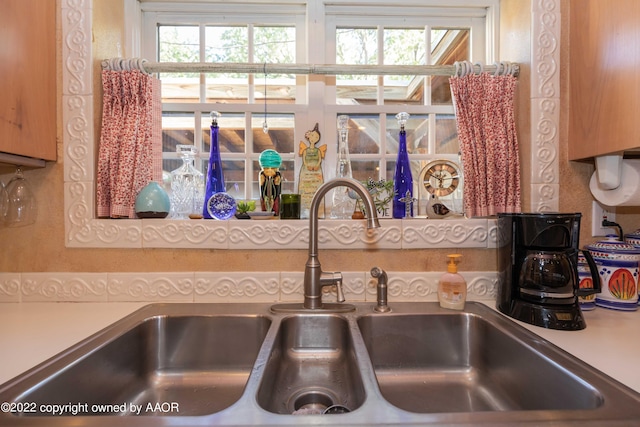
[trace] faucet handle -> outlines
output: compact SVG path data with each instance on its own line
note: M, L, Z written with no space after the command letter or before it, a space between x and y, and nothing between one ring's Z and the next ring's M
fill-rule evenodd
M345 301L342 284L342 278L341 278L335 283L337 295L337 302L339 302L341 303Z

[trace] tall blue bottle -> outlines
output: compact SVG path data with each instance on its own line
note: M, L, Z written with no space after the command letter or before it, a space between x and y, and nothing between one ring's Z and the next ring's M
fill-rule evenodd
M217 120L221 113L214 111L211 112L212 123L210 129L210 156L208 166L203 214L204 219L212 219L212 218L207 209L208 202L213 194L226 191L223 173L219 146L218 137L219 130Z
M404 111L395 115L400 127L398 153L395 169L394 180L394 194L392 212L393 218L413 217L413 183L410 163L407 150L405 125L410 115Z

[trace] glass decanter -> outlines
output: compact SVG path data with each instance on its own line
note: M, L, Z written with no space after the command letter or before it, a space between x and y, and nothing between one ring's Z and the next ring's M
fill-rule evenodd
M338 130L338 148L335 178L352 178L352 170L349 153L348 142L348 129L349 115L340 115L337 120ZM333 191L332 202L332 206L330 214L330 218L337 219L350 219L355 209L355 199L350 196L347 188L339 187Z
M203 202L203 217L206 219L213 219L207 208L207 204L210 198L216 193L222 193L226 191L221 159L218 136L219 136L218 118L221 114L213 110L210 114L212 121L210 128L210 154L207 173L206 188Z
M411 166L407 150L406 135L405 125L411 115L405 112L401 112L396 115L400 129L399 136L398 152L394 176L394 193L392 214L393 218L413 217L413 184Z
M204 176L194 165L197 148L192 145L177 145L176 150L178 155L183 161L183 165L171 172L171 206L172 218L179 219L187 219L191 217L201 217L203 212L204 194Z

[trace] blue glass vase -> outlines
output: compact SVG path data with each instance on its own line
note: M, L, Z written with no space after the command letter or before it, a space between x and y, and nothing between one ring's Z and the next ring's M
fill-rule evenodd
M214 111L211 113L212 123L210 129L210 156L208 165L203 213L203 217L206 219L213 219L207 208L208 202L214 194L224 192L226 191L223 173L218 139L219 129L217 120L221 113Z
M396 115L400 127L398 153L395 169L394 180L394 192L392 212L393 218L413 217L413 183L411 170L411 166L407 150L405 125L410 115L404 112Z

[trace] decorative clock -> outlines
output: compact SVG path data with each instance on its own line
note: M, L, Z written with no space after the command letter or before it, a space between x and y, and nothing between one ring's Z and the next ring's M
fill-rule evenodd
M442 197L450 195L457 189L460 184L460 173L459 166L453 161L442 159L430 161L423 169L421 176L421 181L427 191L432 194L438 197Z
M463 210L462 199L462 188L463 184L462 171L460 165L452 159L440 158L428 162L422 169L420 173L418 186L419 192L419 210L421 214L426 214L430 218L445 218L443 217L462 215Z

